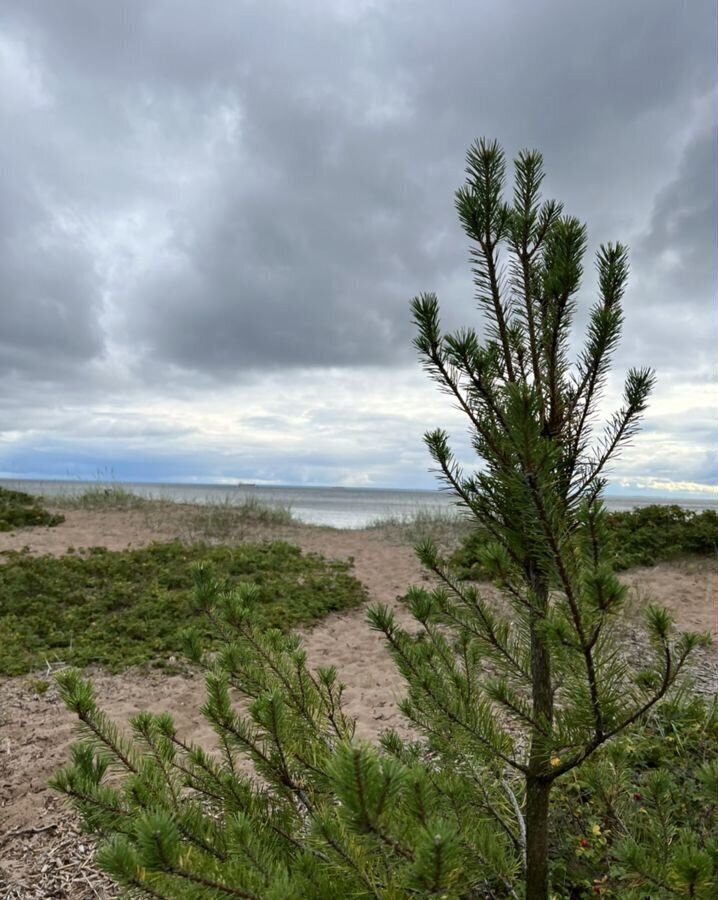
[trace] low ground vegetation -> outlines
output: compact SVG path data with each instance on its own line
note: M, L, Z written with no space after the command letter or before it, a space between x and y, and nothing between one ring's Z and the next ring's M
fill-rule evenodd
M552 820L552 880L559 896L574 898L598 896L620 900L625 897L712 897L718 871L718 710L717 703L691 697L686 690L651 713L641 725L623 734L557 787Z
M65 510L128 510L144 508L155 501L150 498L143 497L125 488L120 484L112 482L105 484L101 483L85 489L78 493L74 492L43 497L45 503L49 506Z
M0 531L10 531L21 528L41 526L52 527L57 525L64 521L64 517L60 514L48 512L41 504L39 499L23 492L7 489L0 487Z
M436 508L420 509L401 515L389 515L380 517L369 523L368 528L390 542L415 544L422 540L431 539L445 552L454 551L471 535L473 527L472 522L457 505L445 508Z
M176 541L115 553L101 548L54 557L18 552L6 553L0 568L0 640L3 650L0 660L0 674L18 675L56 662L83 666L94 663L115 671L130 665L148 662L162 664L181 650L181 631L196 621L192 597L192 565L200 562L214 565L219 580L227 589L249 580L259 588L257 614L264 626L288 627L317 620L331 611L358 606L365 598L364 589L350 573L348 563L329 561L281 542L228 546L186 545Z
M98 853L99 864L120 884L142 896L186 898L238 896L264 900L334 900L338 897L517 900L522 867L522 785L499 763L466 770L466 747L459 746L452 768L437 764L447 754L442 735L430 732L420 741L406 743L388 731L377 748L353 740L354 721L342 711L342 687L332 666L310 672L297 637L257 626L258 590L246 582L230 595L222 591L212 569L195 569L195 609L209 624L184 635L189 661L207 665L207 700L202 713L222 740L222 750L211 755L181 738L170 715L137 714L128 733L119 732L95 704L91 684L71 669L57 676L62 696L81 721L88 740L74 748L72 764L54 776L53 785L72 799L92 829L105 837ZM680 693L628 729L555 784L550 836L552 898L565 900L652 900L676 897L713 898L718 857L718 711L715 705ZM275 788L271 793L257 792L249 766ZM428 636L423 634L403 651L420 656ZM106 779L108 763L126 774L122 781ZM248 715L239 714L229 692L246 700ZM384 612L374 607L371 621L381 628ZM563 764L563 752L557 749L552 765ZM411 699L403 707L411 715Z
M210 540L231 541L244 539L248 530L260 528L275 528L289 526L296 523L290 508L285 506L266 503L257 498L249 497L237 503L229 495L225 500L209 503L195 504L183 507L183 519L184 526L190 536Z

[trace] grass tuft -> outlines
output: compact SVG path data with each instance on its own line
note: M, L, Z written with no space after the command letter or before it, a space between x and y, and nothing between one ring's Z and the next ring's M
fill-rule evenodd
M195 538L211 540L223 540L242 539L248 527L275 527L294 525L295 520L289 507L268 504L255 497L246 498L240 503L233 502L233 498L228 495L223 501L193 505L185 515L185 524L190 534Z
M401 515L388 515L374 520L366 527L380 533L384 539L414 544L425 538L430 538L444 551L453 549L471 534L473 523L460 508L454 506L443 508L439 507L423 508Z
M88 488L79 494L66 494L43 498L45 503L54 507L69 510L126 510L143 508L155 501L148 498L142 497L117 484L104 485Z

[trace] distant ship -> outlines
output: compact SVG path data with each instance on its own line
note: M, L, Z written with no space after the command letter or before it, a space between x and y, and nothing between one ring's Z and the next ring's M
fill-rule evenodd
M258 484L254 483L244 482L241 481L237 483L237 488L243 488L241 489L252 488L256 488Z

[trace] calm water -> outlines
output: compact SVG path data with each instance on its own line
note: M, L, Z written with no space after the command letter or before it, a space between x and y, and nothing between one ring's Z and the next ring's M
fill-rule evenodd
M377 520L391 516L401 518L422 510L449 510L456 507L450 495L437 491L426 491L325 487L311 487L199 485L135 483L113 483L144 497L194 503L221 502L240 503L251 497L265 503L289 507L295 517L306 523L344 528L361 528ZM48 497L80 495L89 488L96 489L112 485L95 482L67 481L3 480L0 485ZM648 497L610 496L606 498L608 509L623 510L655 503L676 503L690 510L718 509L718 502L707 499L687 499L672 497Z

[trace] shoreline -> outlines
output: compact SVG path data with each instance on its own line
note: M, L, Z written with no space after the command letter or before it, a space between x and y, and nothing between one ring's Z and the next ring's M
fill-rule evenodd
M88 508L130 506L134 503L169 504L193 507L207 506L228 509L251 505L262 506L293 518L297 524L346 529L360 529L388 522L402 522L421 516L449 521L462 518L464 512L449 492L439 489L379 488L340 486L314 486L181 483L55 480L27 479L0 479L0 487L23 491L40 498L46 506L76 507L83 504ZM675 506L697 513L707 510L718 512L718 496L712 497L707 493L681 496L609 493L603 497L608 511L621 512L653 506Z

